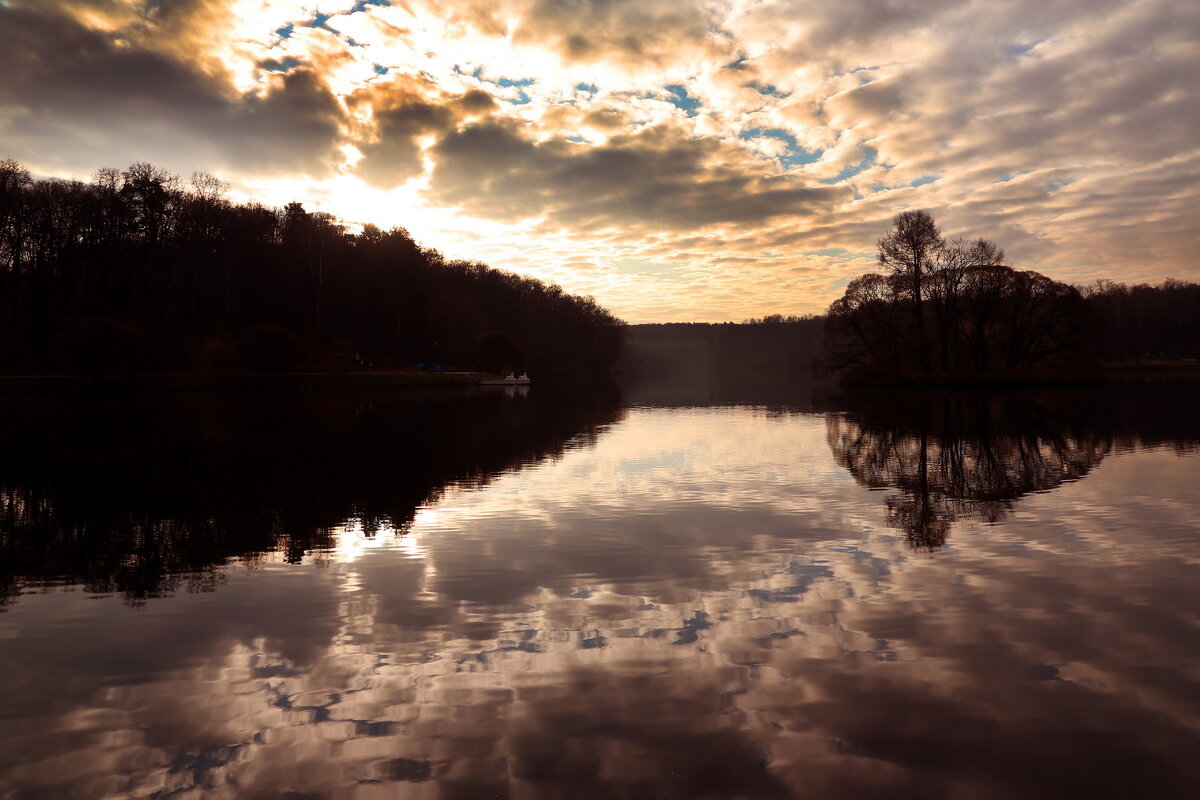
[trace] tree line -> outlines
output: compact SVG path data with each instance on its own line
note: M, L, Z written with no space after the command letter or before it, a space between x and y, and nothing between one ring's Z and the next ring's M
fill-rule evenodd
M897 376L917 374L950 374L1039 373L1066 368L1087 368L1105 361L1139 360L1146 357L1193 358L1200 355L1200 285L1170 280L1157 287L1100 282L1084 289L1057 281L1040 273L1010 266L1001 247L983 238L970 240L944 237L932 217L925 211L905 211L896 216L888 232L878 241L878 261L882 272L862 275L850 282L843 296L831 305L826 319L826 352L821 364L830 371L865 376Z
M623 371L637 375L672 375L692 371L754 371L793 374L809 372L814 359L822 354L823 317L816 315L795 316L772 315L737 323L653 323L627 326L622 362Z
M18 162L0 159L0 371L11 373L67 369L93 373L174 370L203 372L400 367L420 362L497 371L602 371L611 366L619 355L622 323L590 297L579 297L535 279L493 269L477 262L450 260L435 250L419 246L403 227L384 231L371 224L354 234L329 214L308 212L297 202L280 209L228 201L223 183L212 175L197 172L187 181L147 163L137 163L124 170L100 169L89 182L35 178Z

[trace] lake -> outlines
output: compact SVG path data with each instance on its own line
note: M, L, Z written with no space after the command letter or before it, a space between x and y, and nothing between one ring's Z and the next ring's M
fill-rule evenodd
M993 395L841 393L807 387L767 387L734 377L660 386L597 386L582 394L542 388L422 396L342 393L0 398L7 428L0 449L0 798L951 798L1196 797L1200 771L1200 387L1184 382Z

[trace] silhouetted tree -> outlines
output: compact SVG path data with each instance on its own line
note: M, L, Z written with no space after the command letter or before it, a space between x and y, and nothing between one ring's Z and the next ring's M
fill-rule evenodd
M1092 320L1077 289L1032 271L1017 270L1004 264L1004 251L986 239L945 241L926 212L904 212L898 216L887 236L879 241L879 261L890 273L862 275L849 284L843 296L831 305L826 325L828 354L825 365L834 370L853 369L884 374L929 373L934 367L931 350L938 354L936 369L942 373L1034 370L1056 364L1085 362L1094 352Z
M877 243L879 265L891 273L895 287L908 299L911 305L915 326L915 345L922 369L929 369L929 356L925 332L924 295L926 287L926 275L933 267L933 261L943 242L941 233L931 215L924 211L915 210L902 212L895 217L889 230Z

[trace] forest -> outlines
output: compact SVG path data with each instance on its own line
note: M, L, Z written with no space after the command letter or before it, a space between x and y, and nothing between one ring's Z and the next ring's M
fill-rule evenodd
M627 326L589 297L574 296L553 285L470 261L455 261L417 243L403 227L384 231L370 224L355 233L327 213L307 211L297 202L280 209L228 201L223 182L204 172L185 180L147 163L97 171L89 182L35 178L18 162L0 159L0 374L102 374L392 370L424 365L495 372L598 373L618 368L637 374L735 370L794 375L817 371L852 379L922 375L1083 374L1106 365L1200 359L1200 284L1169 280L1157 286L1100 281L1080 288L1008 264L1002 249L986 239L946 238L927 211L901 212L878 244L879 272L856 277L824 316L771 316L735 324L679 323Z
M449 260L435 250L419 246L403 227L385 231L371 225L353 233L328 214L308 212L297 202L280 209L230 202L220 179L200 172L187 181L147 163L97 171L90 182L35 178L18 162L0 159L0 374L40 373L119 374L178 372L204 373L412 368L417 363L497 372L508 371L593 373L608 370L621 352L622 323L590 297L572 296L557 286L473 262Z
M843 296L830 306L825 325L825 354L819 361L825 370L854 378L891 378L966 375L1083 376L1103 365L1159 359L1190 360L1200 356L1200 284L1169 280L1156 287L1143 284L1132 287L1104 280L1083 289L1008 264L1003 250L986 239L945 238L930 215L923 211L905 211L895 217L891 227L878 243L879 272L862 275L850 282Z

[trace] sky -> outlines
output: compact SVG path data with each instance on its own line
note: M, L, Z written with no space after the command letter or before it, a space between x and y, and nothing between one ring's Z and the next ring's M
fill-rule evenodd
M740 320L768 314L820 313L856 275L873 270L875 244L897 211L930 210L946 235L990 238L1005 249L1011 262L1074 283L1200 279L1200 11L1190 0L467 0L0 0L0 157L14 157L38 175L87 179L97 168L149 161L183 175L207 170L229 181L231 198L280 205L296 200L355 225L404 226L422 244L589 294L628 322Z

